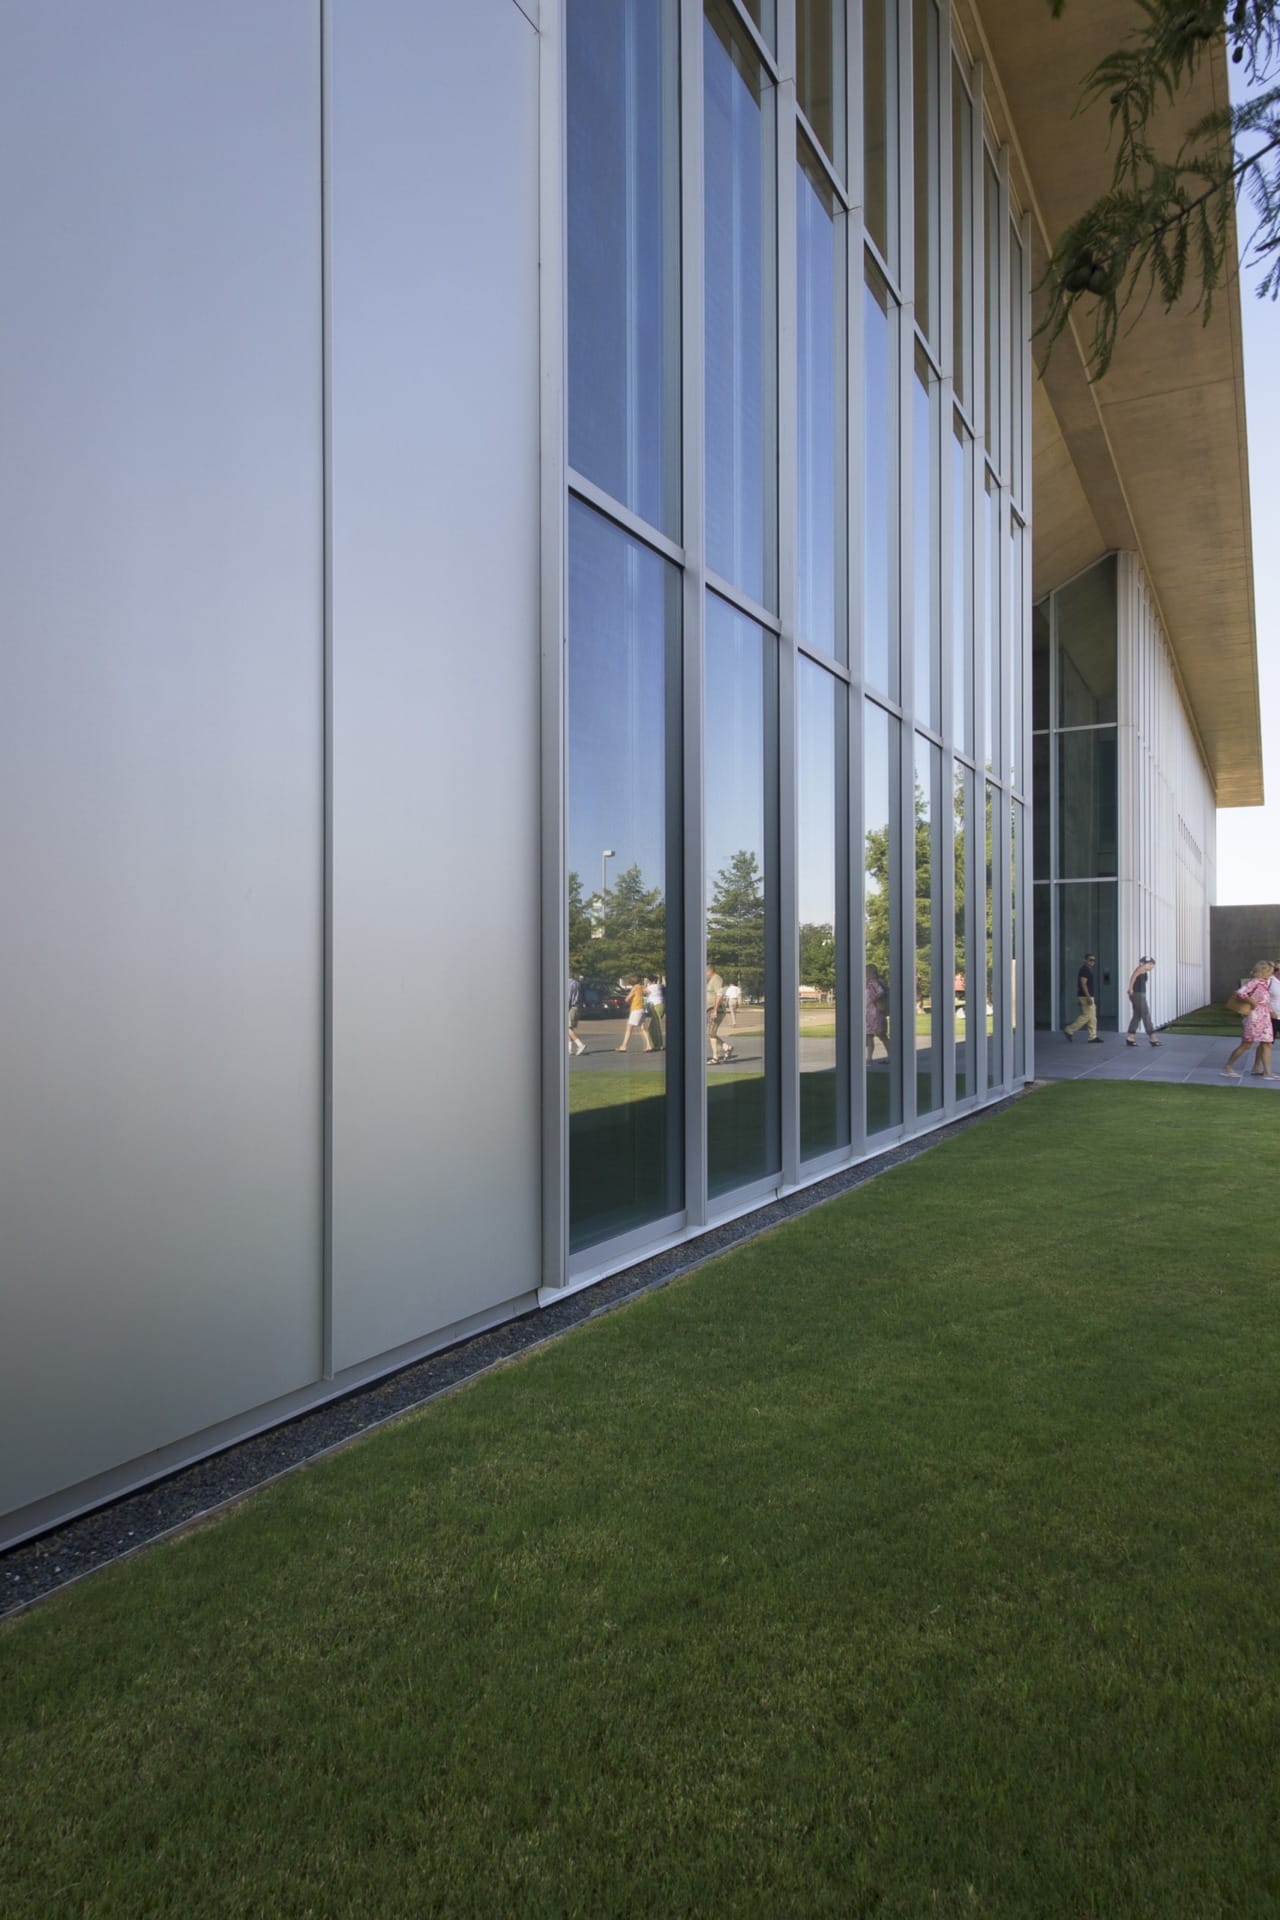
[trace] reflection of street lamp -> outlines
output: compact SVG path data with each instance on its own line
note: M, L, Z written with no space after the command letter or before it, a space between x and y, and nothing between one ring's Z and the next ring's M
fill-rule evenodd
M607 890L607 861L615 856L615 849L604 849L601 856L601 886L602 906Z

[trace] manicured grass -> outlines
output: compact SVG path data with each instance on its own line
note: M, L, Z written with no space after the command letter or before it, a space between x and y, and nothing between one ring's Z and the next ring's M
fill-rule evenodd
M1223 1090L1064 1083L1039 1092L909 1164L249 1501L232 1517L97 1578L0 1631L0 1876L6 1920L45 1916L711 1916L984 1916L984 1920L1207 1920L1280 1911L1277 1411L1276 1103Z
M1161 1030L1171 1033L1202 1034L1240 1039L1241 1018L1226 1011L1225 1006L1211 1004L1178 1017Z

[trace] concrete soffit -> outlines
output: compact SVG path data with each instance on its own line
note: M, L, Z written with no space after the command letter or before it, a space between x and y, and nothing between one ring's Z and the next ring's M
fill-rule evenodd
M1033 592L1039 597L1112 549L1137 552L1165 632L1188 716L1221 807L1258 805L1263 791L1239 285L1224 288L1207 327L1188 310L1167 314L1155 304L1125 317L1113 365L1104 382L1090 383L1079 335L1064 334L1033 383ZM984 68L984 97L996 136L1010 148L1012 190L1031 218L1033 287L1040 280L1053 236L1110 183L1106 108L1076 113L1080 79L1141 17L1133 0L1070 0L1060 21L1052 18L1047 0L955 0L960 32ZM1220 45L1202 69L1193 92L1166 111L1168 141L1227 98L1226 60ZM1043 317L1043 297L1033 298L1033 326Z

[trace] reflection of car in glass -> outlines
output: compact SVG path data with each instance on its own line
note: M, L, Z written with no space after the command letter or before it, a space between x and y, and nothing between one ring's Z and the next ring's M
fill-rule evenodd
M590 981L581 983L580 992L580 1008L582 1015L589 1017L608 1017L627 1011L627 996L620 988L607 982Z

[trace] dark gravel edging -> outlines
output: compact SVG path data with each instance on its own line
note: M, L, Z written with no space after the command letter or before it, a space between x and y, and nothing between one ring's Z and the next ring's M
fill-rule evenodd
M96 1571L216 1514L244 1497L408 1411L448 1393L480 1375L693 1270L718 1255L867 1182L1012 1105L1026 1090L763 1206L597 1282L549 1306L531 1311L407 1366L382 1379L222 1451L0 1554L0 1619L19 1612Z

